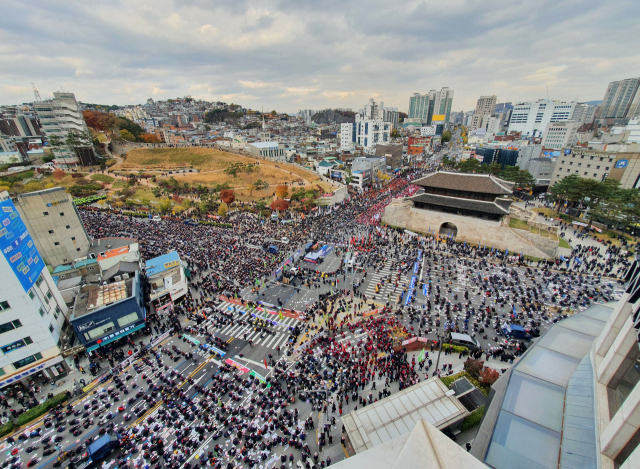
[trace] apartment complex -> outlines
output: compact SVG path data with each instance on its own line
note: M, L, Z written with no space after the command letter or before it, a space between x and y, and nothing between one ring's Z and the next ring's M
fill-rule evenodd
M365 120L357 113L355 123L341 123L340 136L341 148L346 149L353 148L355 145L360 146L369 154L375 153L376 144L381 143L386 143L390 141L390 135L392 128L392 124L381 119Z
M640 84L640 77L636 77L612 82L609 85L604 96L603 101L599 107L598 117L603 118L625 118L640 117L640 94L639 90Z
M62 186L18 195L16 201L16 207L21 216L24 223L33 237L35 244L46 263L54 267L72 262L73 260L87 256L90 246L90 240L71 197Z
M96 164L95 155L91 142L86 141L73 148L66 144L66 140L70 133L74 132L80 134L88 131L84 118L73 93L65 92L54 92L54 98L50 100L34 102L33 107L45 135L51 141L52 135L57 137L63 142L60 147L52 147L56 156L63 161L59 163L70 165L76 164L89 165Z
M67 312L67 308L36 247L21 217L9 196L8 192L4 191L0 195L0 221L3 227L0 238L0 248L3 254L0 258L0 389L41 371L48 381L64 374L69 370L60 353L60 345Z
M383 102L377 103L372 97L367 104L359 112L362 116L364 120L381 120L384 122L388 122L392 124L394 128L398 128L399 118L398 107L385 107Z
M546 99L541 99L534 102L526 102L518 103L514 106L509 123L508 132L521 132L522 136L531 137L541 137L548 123L569 121L573 115L576 106L576 102L555 101Z
M425 94L416 93L410 98L408 119L430 125L434 115L444 115L444 122L449 123L453 99L454 91L444 86L440 91L432 90Z
M491 95L489 96L482 96L478 99L475 111L472 117L471 124L471 130L475 129L482 126L483 116L490 116L494 114L497 101L497 95Z

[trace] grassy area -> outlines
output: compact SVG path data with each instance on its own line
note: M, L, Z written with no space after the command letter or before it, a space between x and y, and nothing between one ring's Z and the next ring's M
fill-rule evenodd
M90 179L100 181L100 182L111 183L115 180L113 177L103 174L95 174L90 177Z
M116 189L120 189L128 187L128 183L124 181L117 181L112 184L112 188Z
M529 226L526 221L521 220L514 218L510 218L509 228L510 226L510 228L526 230L529 231Z
M563 238L560 238L559 241L559 246L560 248L564 248L571 249L571 247L569 243Z

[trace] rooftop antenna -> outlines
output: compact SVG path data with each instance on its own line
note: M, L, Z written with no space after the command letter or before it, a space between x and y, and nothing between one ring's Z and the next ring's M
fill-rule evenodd
M38 90L36 88L33 82L31 82L35 99L36 102L42 102L42 100Z

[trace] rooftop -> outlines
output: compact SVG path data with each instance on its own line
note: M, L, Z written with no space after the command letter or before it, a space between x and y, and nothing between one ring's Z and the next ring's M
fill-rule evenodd
M412 386L372 404L357 410L352 411L342 419L354 450L358 453L387 442L399 436L408 434L422 418L438 428L445 428L464 418L469 413L465 408L439 378L435 377Z
M104 285L91 284L82 286L76 297L72 319L76 319L83 316L97 311L111 304L128 298L133 295L133 286L134 278L127 279Z
M508 206L513 202L510 200L505 200L506 203L497 203L494 201L483 201L463 198L422 193L408 198L410 200L417 202L436 205L458 209L464 209L499 215L505 215L509 214Z
M254 142L249 144L253 146L261 149L265 149L278 148L278 142Z
M486 194L507 195L511 195L514 184L513 182L503 180L492 175L486 174L474 174L440 171L428 175L422 178L413 181L414 184L424 187L430 187L444 189L482 193Z
M177 251L172 251L168 253L152 259L146 260L146 272L149 277L153 276L178 265L180 265L180 258Z

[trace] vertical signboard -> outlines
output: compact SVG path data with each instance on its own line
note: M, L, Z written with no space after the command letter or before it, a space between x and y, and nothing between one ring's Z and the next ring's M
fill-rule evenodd
M3 254L25 291L28 291L34 284L44 267L44 263L35 246L34 242L11 199L0 202L0 248Z

